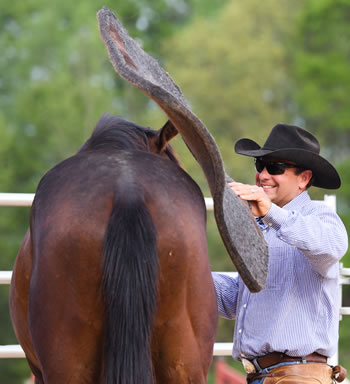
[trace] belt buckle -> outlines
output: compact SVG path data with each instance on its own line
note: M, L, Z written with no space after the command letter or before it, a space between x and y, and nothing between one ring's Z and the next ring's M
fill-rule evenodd
M256 373L256 368L252 362L244 358L242 358L241 361L244 369L247 374L252 373Z

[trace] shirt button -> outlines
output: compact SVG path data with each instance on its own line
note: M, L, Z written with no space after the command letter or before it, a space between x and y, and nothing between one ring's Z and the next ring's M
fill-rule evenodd
M242 329L238 329L240 330L237 332L241 334L242 333Z
M247 306L247 304L245 304L244 303L243 308L246 308Z
M272 225L271 221L270 223L267 224L271 227Z

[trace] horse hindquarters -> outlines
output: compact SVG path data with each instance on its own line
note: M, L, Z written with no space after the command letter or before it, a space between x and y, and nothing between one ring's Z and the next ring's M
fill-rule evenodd
M168 189L164 196L160 197L161 192L151 195L158 202L150 207L157 231L158 239L157 245L160 263L159 294L156 317L154 323L152 345L154 369L157 384L203 384L207 382L208 372L212 359L217 323L217 312L216 295L210 271L206 232L206 211L203 198L199 189L194 188L194 183L181 184L178 178L172 189Z
M158 273L158 258L156 250L156 233L151 216L145 204L143 196L138 190L130 193L125 193L117 198L114 204L108 225L104 243L104 265L103 288L106 305L105 327L104 368L105 384L133 384L140 383L153 384L150 347L153 316L156 304Z
M9 306L12 324L17 338L25 353L27 361L32 371L36 377L36 383L43 383L38 361L32 344L32 343L28 326L28 311L29 289L30 279L32 268L32 248L30 231L28 228L20 249L16 258L11 281L9 301Z
M207 383L207 378L213 355L213 347L215 340L217 324L217 315L216 296L208 264L205 234L198 236L198 228L192 228L187 234L183 233L182 241L178 240L176 245L163 264L161 259L161 279L159 289L160 294L153 336L154 369L156 374L157 384L202 384ZM191 248L183 246L188 238L192 238ZM168 259L176 259L175 264Z

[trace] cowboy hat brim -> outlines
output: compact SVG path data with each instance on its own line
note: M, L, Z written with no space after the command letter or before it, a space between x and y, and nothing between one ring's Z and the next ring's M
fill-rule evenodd
M291 148L278 150L265 148L260 147L255 141L245 138L237 141L235 145L235 152L242 155L253 157L273 157L277 159L294 162L302 168L309 169L313 172L314 180L312 185L320 188L331 189L338 189L341 185L341 181L338 173L331 163L316 153L298 148Z

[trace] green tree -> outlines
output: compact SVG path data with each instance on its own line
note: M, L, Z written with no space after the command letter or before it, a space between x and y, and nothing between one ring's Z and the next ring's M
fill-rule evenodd
M169 39L164 47L164 54L167 58L167 68L181 88L191 104L195 113L201 118L214 136L221 150L228 173L235 177L251 182L254 174L243 169L252 169L250 161L233 155L233 142L243 136L252 137L261 142L266 138L266 134L276 122L285 121L289 115L290 97L286 43L291 32L298 2L291 4L287 1L276 2L271 0L262 2L251 0L247 2L231 1L217 14L215 20L201 17L194 18L192 23Z
M316 134L320 141L323 154L336 165L342 180L342 187L336 192L337 198L337 208L348 230L350 229L350 160L349 156L350 130L350 114L347 102L350 89L350 74L348 69L350 64L350 50L348 42L350 37L350 27L348 21L350 14L350 0L308 0L304 5L295 24L296 28L294 39L289 46L290 50L291 76L294 83L294 89L293 108L298 118L307 129ZM345 315L340 323L340 335L339 350L340 362L349 368L350 364L349 342L350 338L350 318ZM350 287L343 287L343 304L350 306ZM348 252L342 261L347 268L350 264L350 253ZM326 191L318 190L318 197Z
M273 125L281 121L290 121L294 116L290 107L292 98L291 89L288 44L294 33L294 22L300 9L300 2L276 1L270 0L262 2L258 0L251 0L246 2L234 1L228 2L213 18L195 17L193 22L167 40L164 49L167 68L189 101L194 111L206 125L215 138L222 154L227 172L236 180L254 183L255 173L251 159L233 153L233 144L239 137L252 137L262 144ZM233 271L234 267L223 246L212 213L208 213L208 241L212 270L221 271ZM180 159L184 159L184 166L200 185L207 196L210 196L202 173L193 159L183 156L186 149L179 139L175 144L177 152L181 154ZM233 325L231 321L221 320L217 340L222 341L231 340Z
M347 157L350 134L349 122L350 118L350 113L347 102L350 86L349 61L350 48L348 43L350 35L350 29L348 21L350 14L350 0L309 0L300 16L297 26L296 43L293 47L294 67L296 85L297 107L301 116L307 125L317 133L321 134L327 146L337 148L333 154L335 158Z
M99 117L105 112L118 114L139 123L143 123L143 116L149 107L149 100L119 77L114 71L98 32L96 13L104 4L115 12L133 37L137 38L147 51L158 58L160 42L189 19L195 1L137 0L78 1L58 0L48 3L42 0L30 0L23 2L2 0L0 4L0 102L0 192L34 192L42 175L57 162L75 153L90 134ZM11 270L29 221L29 208L3 208L0 217L0 270ZM26 362L22 360L0 360L0 381L10 384L21 383L29 374ZM8 287L0 287L0 344L13 344L17 343L11 327L8 311Z
M339 65L331 60L335 55L345 58L349 56L346 51L337 54L333 52L324 68L324 72L316 72L320 77L320 84L304 65L307 56L311 69L314 62L313 51L303 45L304 38L310 45L310 39L320 40L317 33L304 34L304 29L314 30L309 18L301 15L309 10L310 3L293 3L294 10L288 2L240 2L232 1L213 19L195 18L192 24L172 37L171 43L167 42L165 49L168 69L190 101L194 111L204 122L213 134L220 147L228 172L236 179L254 182L251 160L233 155L233 142L240 137L251 137L262 143L267 133L277 121L288 121L304 125L319 136L328 158L338 160L346 158L348 154L346 124L340 127L338 132L330 128L336 125L324 118L333 113L324 111L328 100L322 96L331 96L321 81L329 81L331 88L338 89L344 81L342 94L346 94L349 73L345 71L336 83L328 78L337 68L347 68L347 62ZM232 270L232 265L222 245L211 212L208 216L208 241L213 270ZM344 26L334 25L338 33L327 31L332 26L319 26L318 30L323 32L329 49L339 50L333 41L347 26L346 21L347 11L333 10L329 16L327 11L323 11L323 17L337 15L334 24L338 24L340 16L344 21ZM350 178L349 162L344 162L339 168L343 181L343 187L338 194L338 211L346 212L350 196L347 182ZM341 330L340 350L343 364L349 364L350 359L345 347L349 343L348 318L344 317L340 324ZM231 340L233 323L221 320L218 340ZM198 167L189 158L185 165L191 175L195 175L203 190L207 190ZM315 109L319 121L323 121L323 130L316 129L307 111L315 103L321 104ZM324 194L331 191L311 189L312 198L322 199ZM296 28L300 20L304 20L301 31L295 39ZM320 50L318 57L326 63L325 51ZM350 216L342 214L343 220L350 225ZM336 44L340 45L348 38L346 33ZM294 60L300 65L300 73L295 71ZM350 306L350 301L345 293L344 304ZM325 2L313 1L316 8ZM298 62L298 56L302 55L303 61ZM334 67L327 72L333 62ZM338 135L337 141L332 134ZM349 265L345 257L345 266ZM345 108L343 114L349 113ZM310 89L315 92L309 94ZM341 143L338 150L339 139Z
M277 2L270 0L262 3L257 0L251 0L247 2L233 1L227 3L215 18L195 17L193 22L166 41L164 52L167 68L189 101L194 111L202 120L216 139L224 160L227 172L234 178L244 181L254 182L254 171L251 159L233 154L233 142L242 137L253 137L261 144L274 124L288 119L290 114L289 69L286 45L293 31L292 26L296 16L298 1L292 7L288 1ZM193 159L180 156L185 159L185 166L191 175L195 177L204 191L209 193L205 182ZM184 150L176 143L178 152L182 154ZM212 254L217 256L218 250L213 247Z
M2 0L0 6L0 164L0 192L33 192L42 175L57 162L74 153L91 132L99 116L104 112L119 114L137 123L158 128L164 124L166 117L153 103L115 74L99 37L95 14L104 4L114 11L132 36L138 39L146 51L156 57L181 87L186 98L214 136L221 150L228 173L238 180L253 182L254 176L251 160L233 154L233 142L242 136L251 137L261 143L272 126L279 121L303 121L324 135L323 142L339 163L347 157L346 148L348 136L344 98L349 83L345 72L348 29L346 22L349 1L334 0L282 1L194 0L108 0L102 3L91 0L82 1L54 0L49 7L44 0L11 1ZM29 208L3 208L0 217L0 270L11 269L21 241L28 225ZM213 270L233 270L232 265L222 245L211 211L208 215L208 238ZM25 360L0 360L0 381L12 384L20 383L29 374ZM184 166L209 197L203 174L181 139L176 138L174 145ZM8 287L0 289L0 344L16 343L7 312ZM312 67L315 55L310 50L316 37L325 42L316 61L329 54L328 61ZM345 187L350 176L345 160L340 168ZM333 104L336 112L343 105L337 124L331 120ZM341 205L348 206L349 194L347 188L343 188ZM231 340L231 330L218 336L225 340ZM296 26L300 32L293 42L290 38ZM324 114L322 118L317 115L317 108ZM346 330L345 317L340 326ZM297 19L300 9L304 13Z

